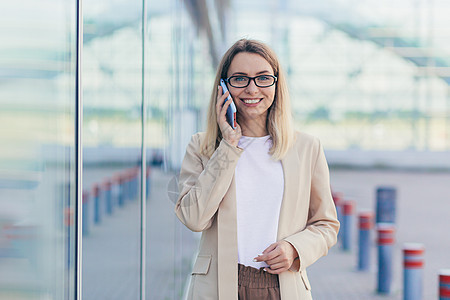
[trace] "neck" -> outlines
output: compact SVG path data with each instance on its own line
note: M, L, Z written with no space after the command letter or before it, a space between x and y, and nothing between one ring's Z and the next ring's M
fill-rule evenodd
M244 119L238 118L237 122L238 122L241 128L243 137L244 136L253 137L260 137L265 136L269 134L266 128L266 119L264 116L263 118L249 119Z

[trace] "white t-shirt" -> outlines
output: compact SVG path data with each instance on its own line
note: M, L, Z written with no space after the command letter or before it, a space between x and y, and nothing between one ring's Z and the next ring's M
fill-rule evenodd
M268 266L263 262L253 262L253 259L260 254L271 244L276 242L279 216L284 189L284 178L282 166L280 161L274 161L268 153L272 145L272 141L268 136L261 137L250 137L242 136L239 142L238 146L244 150L239 159L235 170L236 188L237 215L238 259L239 263L248 266L259 268Z

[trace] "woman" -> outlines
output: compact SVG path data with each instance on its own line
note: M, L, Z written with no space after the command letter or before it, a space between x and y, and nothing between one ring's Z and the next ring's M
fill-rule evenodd
M331 195L328 168L320 142L315 138L293 130L286 80L275 55L265 44L252 40L243 39L236 42L225 54L218 69L208 111L208 125L206 133L196 133L188 145L181 169L179 183L180 194L175 209L178 218L191 230L202 232L198 255L193 268L188 299L205 299L235 300L240 299L311 299L310 286L305 269L328 252L329 248L335 244L339 225ZM235 130L226 121L226 111L231 101L225 101L229 92L223 94L219 82L221 78L225 80L229 91L237 109L237 125Z

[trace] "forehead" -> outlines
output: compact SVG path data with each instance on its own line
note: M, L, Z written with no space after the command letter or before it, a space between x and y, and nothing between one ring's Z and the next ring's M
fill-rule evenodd
M248 75L254 75L262 71L267 71L273 74L273 70L271 66L268 61L258 54L245 52L241 52L236 54L233 59L228 70L228 77L232 74L237 72L244 73Z

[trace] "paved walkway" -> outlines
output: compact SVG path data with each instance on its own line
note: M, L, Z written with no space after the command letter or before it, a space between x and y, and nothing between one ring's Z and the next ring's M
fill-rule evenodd
M389 171L347 171L335 170L330 173L333 189L344 193L345 198L355 200L357 204L357 210L375 208L375 186L382 184L395 185L398 189L397 242L395 252L395 269L392 295L386 296L376 295L376 250L372 248L372 271L364 273L356 271L356 247L350 252L342 252L339 246L334 247L328 255L309 268L308 272L313 289L314 300L389 299L402 299L401 245L405 242L423 242L426 248L425 265L424 300L437 299L437 273L439 269L450 268L450 240L448 233L450 226L450 173L412 173ZM139 283L139 208L138 201L130 202L122 209L117 209L112 216L104 218L101 225L92 227L91 235L83 240L83 299L138 299ZM196 247L198 236L185 229L173 214L173 203L167 193L168 185L173 176L154 169L152 176L152 190L147 211L147 299L181 299L183 285L191 267L191 259ZM111 170L91 170L91 174L85 174L85 186L97 178L111 174ZM355 228L354 233L355 238L357 233Z
M89 236L83 238L83 300L117 300L139 299L139 234L140 212L139 201L127 201L123 208L115 208L113 215L104 217L100 225L91 225L91 231ZM154 168L151 179L151 192L147 205L147 269L146 299L157 300L180 299L183 291L183 286L191 267L191 260L197 245L197 239L194 234L182 226L173 212L174 205L169 198L167 193L168 183L174 176ZM109 169L85 169L84 185L87 189L95 182L102 180L117 170Z
M396 243L394 253L394 275L391 295L385 296L376 295L376 248L372 246L372 271L364 273L356 271L357 257L355 244L352 252L342 252L339 246L334 247L330 253L308 269L310 280L313 287L314 300L329 299L402 299L402 255L401 250L403 243L408 242L424 243L426 247L424 277L424 300L438 299L438 273L440 269L450 268L450 240L448 232L450 225L450 173L431 173L384 171L345 171L333 170L331 174L331 180L334 190L343 192L346 199L356 200L358 210L375 209L375 188L379 185L392 185L397 187L397 226ZM356 243L356 228L354 234Z

